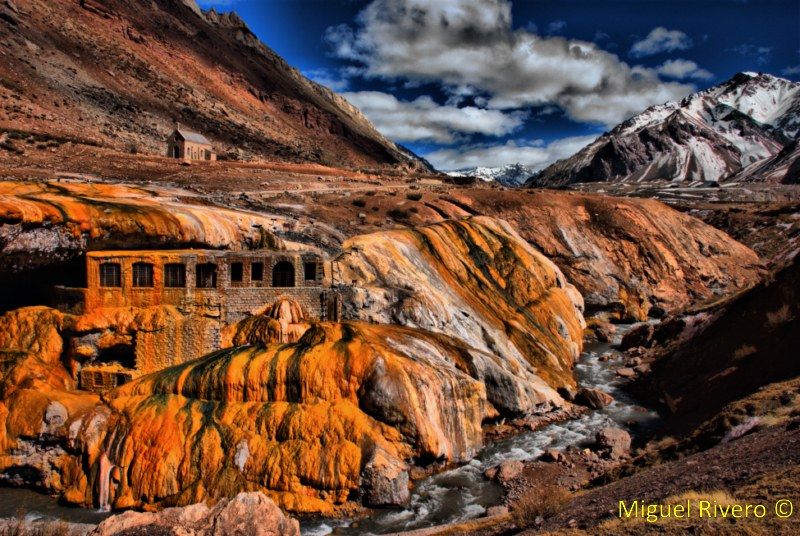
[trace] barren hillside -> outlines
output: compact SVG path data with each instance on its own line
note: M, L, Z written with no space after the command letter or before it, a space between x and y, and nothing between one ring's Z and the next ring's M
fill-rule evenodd
M62 139L82 141L129 151L164 153L164 141L176 124L205 133L223 156L234 158L255 155L273 160L324 163L342 167L380 167L423 168L423 162L379 134L358 109L326 88L308 80L257 39L235 13L202 12L192 0L108 0L100 2L95 0L3 0L0 30L0 129L34 132Z

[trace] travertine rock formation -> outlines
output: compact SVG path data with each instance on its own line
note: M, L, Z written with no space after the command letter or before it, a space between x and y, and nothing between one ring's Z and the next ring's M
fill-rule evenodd
M755 284L760 278L761 264L755 253L729 236L695 218L677 211L655 200L545 191L533 191L526 195L519 193L475 190L453 195L453 200L475 213L490 214L508 221L519 234L562 269L568 280L579 289L585 300L587 311L612 310L620 317L632 320L644 320L653 305L670 312L734 294Z
M309 326L301 305L296 300L288 299L280 299L260 313L246 318L229 328L224 335L231 338L232 343L227 346L240 346L250 344L267 345L273 343L280 343L297 342L307 330Z
M507 379L497 385L497 391L489 393L491 401L510 410L529 410L539 403L560 400L555 388L574 385L572 366L582 347L582 298L553 263L526 243L504 221L480 217L457 221L450 221L419 228L376 233L353 238L345 243L345 251L336 261L335 273L346 283L355 283L346 301L346 316L374 322L393 323L426 329L451 335L486 353L487 362L483 369L487 375L499 362L502 369L513 371L519 383ZM528 401L519 405L522 392ZM508 390L517 392L510 397Z
M208 498L229 497L243 491L261 491L289 511L333 513L354 497L373 505L400 504L408 498L409 469L412 464L464 462L483 445L481 425L486 419L547 411L564 403L554 388L572 384L571 366L580 346L583 325L580 298L555 267L497 220L479 218L354 239L348 269L362 281L355 294L385 300L372 309L378 320L404 321L412 327L354 322L313 324L296 343L274 344L269 322L277 322L279 336L287 334L280 325L305 327L296 304L280 301L262 315L237 326L236 343L247 343L140 378L100 397L75 390L74 372L95 345L116 344L136 329L158 331L158 323L169 316L167 308L101 309L79 317L42 307L17 310L0 318L0 347L5 358L0 465L0 479L30 486L24 475L42 475L35 483L74 504L118 508L147 508L198 503ZM395 305L384 296L413 284L419 293Z
M169 190L143 188L110 184L71 182L40 183L0 181L0 272L16 272L69 259L90 249L120 249L149 246L158 247L204 246L209 248L234 249L265 247L280 247L281 243L268 230L272 224L272 219L255 214L181 202L171 196Z

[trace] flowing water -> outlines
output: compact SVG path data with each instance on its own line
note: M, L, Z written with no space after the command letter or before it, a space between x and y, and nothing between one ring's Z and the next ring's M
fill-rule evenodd
M628 429L634 434L641 434L657 424L658 414L641 406L620 388L621 381L614 372L621 364L620 358L601 362L599 356L609 351L616 355L621 354L608 343L588 344L575 367L575 376L580 386L598 388L612 394L615 400L612 404L601 410L587 412L578 419L549 425L532 432L526 432L489 444L468 464L426 478L416 484L408 508L375 510L369 518L356 521L320 520L302 523L303 534L307 536L379 534L409 530L462 521L481 516L488 507L499 503L503 497L502 487L482 477L485 470L507 460L532 460L551 448L562 449L570 445L582 445L592 442L597 431L606 426L612 425ZM618 326L616 344L629 326Z
M489 444L468 464L432 476L416 483L408 508L375 510L369 518L356 521L344 520L315 520L302 523L303 534L307 536L380 534L462 521L482 515L488 507L500 503L503 494L500 486L485 479L482 474L486 469L507 460L529 460L537 457L549 448L563 448L590 442L600 428L613 424L640 433L656 424L659 415L638 405L621 388L614 370L620 366L619 358L602 363L598 358L605 352L619 353L609 344L588 344L575 369L575 374L580 386L599 388L613 395L616 401L602 410L588 412L577 419L547 426L532 432L526 432ZM61 519L69 522L95 524L111 514L91 510L61 506L53 498L23 489L0 488L0 518L16 517L22 511L28 520L46 520ZM619 326L617 336L621 337L626 327Z

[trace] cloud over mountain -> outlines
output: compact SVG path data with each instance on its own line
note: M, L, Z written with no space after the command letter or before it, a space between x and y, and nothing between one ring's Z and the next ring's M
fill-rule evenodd
M345 25L329 28L326 37L337 57L360 63L366 77L440 84L448 94L484 97L487 108L504 110L549 104L558 105L574 120L612 125L652 105L681 97L692 91L693 86L676 82L663 82L655 70L626 64L619 57L600 48L594 43L555 36L543 37L524 29L513 29L510 2L503 0L440 0L436 2L417 0L375 0L359 14L355 28Z
M540 140L526 141L515 141L511 140L502 144L482 144L464 147L458 149L446 148L429 153L425 156L437 169L448 170L456 170L483 166L490 167L500 167L509 163L519 163L529 167L535 172L560 159L569 157L593 141L596 136L575 136L557 140L547 144Z
M417 141L424 140L448 143L455 141L462 134L482 134L494 136L500 136L510 133L522 125L525 114L518 112L507 113L497 110L482 109L472 106L461 107L437 104L429 97L423 96L411 101L400 101L391 94L373 91L343 93L351 103L360 108L384 135L399 141Z

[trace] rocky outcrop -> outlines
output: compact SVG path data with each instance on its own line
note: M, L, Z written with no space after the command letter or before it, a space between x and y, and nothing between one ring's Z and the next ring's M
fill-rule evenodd
M128 512L111 517L103 521L97 528L90 532L88 536L110 536L122 534L126 536L146 536L156 534L168 536L179 536L183 535L202 536L246 535L251 536L300 536L299 522L285 516L275 503L260 492L239 493L233 499L222 499L213 506L201 503L183 507L169 508L157 513Z
M483 445L482 423L490 419L549 413L565 404L555 388L574 385L571 366L581 347L583 327L580 297L552 263L522 240L504 223L486 217L355 238L340 263L338 275L357 280L351 316L362 307L383 325L358 322L306 324L296 303L281 301L225 332L237 346L182 364L178 355L159 355L173 346L146 343L179 313L170 307L98 309L78 316L43 307L20 309L0 317L0 349L3 353L0 453L0 481L43 488L72 504L98 507L147 509L189 504L259 490L288 511L330 514L350 507L353 498L369 505L395 505L407 501L411 467L468 461ZM170 367L139 378L102 396L76 390L76 372L108 349L133 342L143 340L143 357Z
M583 323L581 297L554 264L519 237L507 223L495 219L480 217L457 221L448 221L426 227L377 233L353 238L345 243L345 251L335 262L341 280L354 284L345 300L347 317L373 322L401 324L452 335L482 352L482 359L474 361L478 374L486 379L489 399L499 409L514 412L529 412L542 403L560 403L561 398L555 391L558 387L574 385L572 366L581 349Z
M753 285L760 279L761 265L756 254L724 233L692 217L674 210L655 200L543 191L532 191L526 195L515 192L472 190L452 196L453 200L473 213L490 214L508 221L521 237L554 262L583 295L588 314L600 310L612 313L612 317L634 320L645 320L654 306L672 312L734 294ZM453 204L440 201L437 206L443 206Z
M203 247L225 249L242 249L264 247L281 247L281 242L268 231L272 224L272 219L255 214L177 201L169 191L111 184L74 182L55 182L41 183L0 181L0 272L18 272L67 260L92 249L122 249L152 247Z
M16 381L20 386L6 393L7 411L0 413L6 423L3 443L11 447L0 456L0 477L25 474L47 475L47 482L34 482L69 502L89 506L107 503L114 508L147 507L191 504L210 498L231 496L241 491L263 491L287 511L331 513L355 494L361 493L366 504L397 504L407 499L409 463L466 461L482 444L481 422L498 414L486 398L486 390L473 365L481 354L446 336L395 326L373 326L361 324L325 324L312 327L297 344L231 349L139 379L100 399L95 395L56 388L23 376ZM32 374L67 376L57 363ZM23 478L18 485L32 485Z
M746 397L765 385L794 378L800 373L800 363L795 357L800 338L800 256L796 255L787 265L752 289L699 315L666 323L663 334L659 329L649 339L657 347L653 353L657 356L649 376L638 383L641 394L660 397L671 413L664 428L671 431L686 431L714 415L727 403Z

